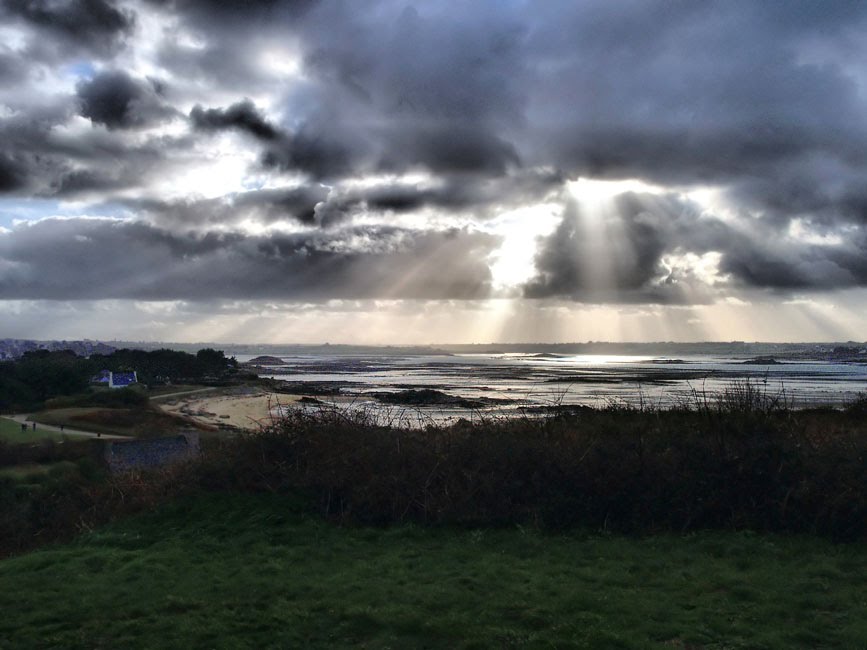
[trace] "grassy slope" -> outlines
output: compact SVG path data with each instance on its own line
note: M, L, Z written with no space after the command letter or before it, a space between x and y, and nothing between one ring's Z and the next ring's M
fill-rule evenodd
M6 418L0 418L0 440L9 443L24 443L47 438L58 440L62 439L61 433L52 432L41 429L37 426L37 430L33 432L31 423L28 423L28 431L22 432L20 423L14 421Z
M68 468L74 465L68 461L60 461L55 463L42 463L44 464L31 463L16 465L5 467L0 467L0 479L5 478L11 479L18 482L26 483L50 473L55 469Z
M170 434L180 429L193 427L190 423L181 418L170 415L154 408L138 408L134 409L95 407L76 407L48 410L33 414L30 417L37 422L58 426L62 424L69 427L85 431L140 437L153 437Z
M148 396L152 399L158 399L165 395L173 395L177 393L184 393L201 391L206 392L205 390L210 388L199 384L173 384L171 385L150 387L147 392ZM218 388L212 388L215 392L221 390Z
M0 647L128 648L343 647L490 647L507 646L615 648L862 647L867 635L867 593L862 586L867 570L867 548L807 539L724 533L652 537L642 540L594 535L548 536L516 529L467 531L398 527L387 530L341 528L288 511L286 499L272 496L211 496L189 501L88 534L75 543L0 561Z

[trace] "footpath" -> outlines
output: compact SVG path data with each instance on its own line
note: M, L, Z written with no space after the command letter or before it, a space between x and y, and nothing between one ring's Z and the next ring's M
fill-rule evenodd
M129 436L125 436L113 434L109 434L80 430L64 426L62 429L58 426L40 423L36 423L36 429L46 431L57 432L66 435L91 438L120 439L129 439ZM34 423L29 419L31 414L14 414L6 417L27 426L31 430Z

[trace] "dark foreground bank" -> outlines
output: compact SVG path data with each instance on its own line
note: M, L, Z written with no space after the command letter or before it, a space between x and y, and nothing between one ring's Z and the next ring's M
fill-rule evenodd
M458 424L449 427L410 430L381 426L361 412L293 412L274 425L255 434L207 439L200 460L163 471L112 476L86 453L87 447L49 441L35 447L0 446L0 462L48 462L46 472L18 476L0 468L0 551L7 555L73 535L125 515L150 509L184 495L207 493L272 493L301 496L311 511L345 523L383 525L403 523L481 527L521 525L546 530L584 529L637 534L713 529L821 535L840 542L867 538L867 401L857 402L844 411L795 411L734 394L728 402L693 410L582 409L558 416Z
M0 648L21 648L479 648L504 647L659 648L862 648L867 634L863 578L867 570L867 549L861 544L839 544L814 538L714 531L691 534L632 537L594 533L550 534L518 527L473 529L436 528L407 525L386 528L342 527L313 516L286 495L216 494L186 499L79 537L75 542L0 561Z

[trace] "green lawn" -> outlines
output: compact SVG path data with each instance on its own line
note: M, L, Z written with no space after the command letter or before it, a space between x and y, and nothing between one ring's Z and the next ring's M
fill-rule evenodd
M183 419L167 414L157 408L117 408L95 407L72 407L55 409L34 413L30 417L37 422L56 426L64 425L70 428L88 432L108 434L116 434L135 437L152 437L170 434L189 426Z
M62 434L55 432L42 429L38 426L35 432L32 428L32 423L28 423L28 428L26 432L21 431L21 424L7 418L0 418L0 439L8 443L25 443L48 438L58 440L62 440Z
M274 496L211 496L188 501L93 532L70 544L0 561L0 648L325 648L338 647L405 648L571 647L582 648L863 648L867 639L867 548L812 539L721 533L639 539L598 535L546 535L518 529L494 530L340 528L309 516L292 513L285 498Z
M89 407L73 407L52 409L31 414L31 418L38 423L56 426L64 425L74 429L111 434L123 433L120 427L111 422L93 421L89 419L98 414L128 413L130 409L117 409L102 407L87 406Z
M31 463L4 467L0 467L0 478L9 478L16 481L25 482L42 477L50 473L56 469L74 467L74 464L68 461L61 461L54 463L47 463L43 464Z
M187 384L175 384L166 386L162 385L150 387L147 392L148 396L152 399L157 399L161 398L165 395L171 395L177 393L181 393L199 391L206 393L204 389L209 388L203 385ZM215 393L220 388L211 388Z

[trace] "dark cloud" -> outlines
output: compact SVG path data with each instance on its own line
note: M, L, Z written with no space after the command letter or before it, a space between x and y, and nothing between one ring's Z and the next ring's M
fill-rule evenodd
M502 173L507 167L520 164L521 156L502 127L513 128L521 122L522 92L510 81L522 71L519 45L523 35L520 20L487 9L483 12L490 20L481 31L472 24L476 17L470 9L435 10L430 17L411 9L394 12L345 12L333 3L318 3L285 19L278 29L300 51L307 79L287 87L280 123L267 123L285 135L277 146L269 147L262 160L267 166L288 171L303 171L323 179L358 173L424 168L439 173ZM238 58L215 52L211 59L225 61L230 69L221 72L228 84L243 76L233 71ZM219 113L204 113L202 108L195 117L215 120L197 119L196 124L236 126ZM186 13L197 24L210 28L219 18ZM269 43L267 26L250 37ZM208 43L205 49L226 47L222 38ZM261 117L248 103L242 117ZM261 70L246 73L249 79L268 75ZM271 10L285 17L276 7L286 8L288 3L275 3ZM263 120L244 122L264 127ZM263 130L262 134L274 139L275 133ZM182 57L182 53L174 52L172 58ZM251 18L242 31L257 19Z
M62 230L84 252L71 229L106 243L121 232L149 252L152 269L172 271L177 287L204 281L191 275L210 274L233 296L236 287L216 267L252 275L295 296L305 293L279 273L323 286L306 276L305 263L333 284L320 293L380 295L387 258L406 271L404 252L375 255L366 247L401 240L420 255L441 246L453 266L464 253L471 286L487 286L476 271L486 266L477 235L387 231L386 226L431 214L439 223L478 223L514 208L563 200L567 180L636 178L681 189L712 185L726 205L726 219L717 218L676 194L621 196L607 215L594 215L579 201L569 206L556 232L539 242L536 276L525 287L525 296L625 302L690 302L753 288L781 292L863 286L867 213L867 118L863 61L867 6L861 3L647 2L429 3L376 0L357 10L341 1L93 0L1 0L4 25L21 37L0 46L0 192L121 204L145 224L98 226L80 221L14 233L19 243L37 235L55 241ZM231 145L252 150L251 167L223 196L205 198L192 181L200 165L221 163L212 132L240 133ZM272 224L286 219L311 233L270 239L238 236L240 223ZM714 253L721 279L714 285L685 259ZM189 130L169 136L147 130L177 115L188 115ZM196 263L178 264L173 250L186 246ZM143 69L161 70L169 89L145 77ZM145 296L148 291L127 278L132 295ZM108 128L83 128L78 114ZM380 223L379 230L352 229L357 223ZM409 282L417 295L422 282L417 271ZM34 279L7 287L37 287Z
M122 40L132 32L135 22L133 13L117 6L117 3L104 0L4 0L0 5L0 10L8 16L23 20L49 37L59 38L72 45L99 54L107 54L116 48Z
M25 61L21 57L10 51L2 45L0 45L0 83L8 84L12 84L23 81L27 75L27 66Z
M183 78L196 83L231 89L246 88L246 92L273 92L279 80L261 66L255 55L263 44L290 41L301 27L303 16L316 4L315 0L147 0L146 4L160 8L168 20L180 22L183 33L193 33L198 41L194 47L173 38L164 43L158 54L159 63Z
M847 241L840 243L796 243L772 239L733 238L720 263L721 272L731 274L739 287L757 287L777 289L781 291L802 290L825 290L850 287L867 286L867 234L863 229L849 235Z
M382 4L375 11L347 13L336 3L324 3L317 6L303 26L313 31L311 39L305 40L306 63L319 81L321 91L342 97L360 108L372 108L391 117L422 126L442 125L513 126L521 120L521 110L526 101L524 92L516 83L525 75L527 62L523 46L527 34L523 17L487 4L426 8L419 10L412 7Z
M128 175L124 176L119 174L88 169L75 169L60 173L51 184L51 188L46 194L58 197L70 197L87 193L108 191L121 189L135 184L136 179Z
M334 133L310 133L305 129L290 137L283 139L281 143L266 150L261 159L262 164L266 167L289 171L300 171L305 172L317 178L333 178L351 174L353 170L359 172L365 171L365 167L361 162L358 150L353 151L349 142L340 138Z
M235 199L234 204L241 211L250 208L262 215L266 222L278 220L293 219L302 223L311 224L315 222L315 214L316 206L328 198L329 190L321 185L314 184L288 189L274 189L253 191L244 193Z
M463 215L479 220L491 217L501 210L542 203L560 196L564 179L554 171L522 170L518 173L488 178L459 175L441 177L435 184L417 184L402 182L384 182L363 188L333 189L326 200L316 206L316 222L326 226L346 220L360 213L385 215L414 213L429 208L442 214Z
M584 302L699 302L707 300L707 295L697 296L690 286L689 296L685 291L687 278L677 277L663 265L662 255L689 242L674 241L673 233L679 220L696 216L683 214L685 207L675 199L626 194L618 197L609 215L590 214L574 201L567 203L562 221L555 231L543 241L536 258L537 276L524 287L524 295L531 298L565 297Z
M230 129L236 129L263 141L270 142L276 140L281 134L275 127L266 120L248 98L225 109L205 109L199 105L195 106L190 113L190 118L194 128L205 131L212 131Z
M252 21L263 21L301 14L315 4L316 0L146 0L150 4L188 16L198 26L205 24L213 27L222 26L228 29L242 27Z
M604 215L589 212L573 202L567 205L561 223L553 233L542 240L536 259L537 275L524 286L524 296L531 298L561 297L583 302L645 303L697 303L710 301L719 296L719 290L767 290L783 292L867 286L867 231L858 228L844 243L814 241L809 238L777 234L773 224L729 224L713 216L699 215L699 207L676 195L654 195L627 193L617 197ZM702 277L691 267L676 264L688 254L699 257L708 253L718 254L717 279ZM713 287L715 281L723 282L721 287Z
M273 30L296 42L304 56L305 80L287 89L282 109L286 119L267 127L289 134L281 147L268 148L263 162L278 169L307 171L320 178L377 170L399 171L420 167L439 173L501 174L512 165L557 166L568 174L610 178L637 177L664 183L730 183L767 175L768 170L814 159L818 154L849 161L863 152L867 138L858 86L838 65L804 62L798 48L819 39L845 40L865 19L862 7L837 7L813 21L803 18L817 13L809 7L771 9L738 2L703 6L680 3L631 3L616 8L607 3L549 3L535 10L480 4L456 8L407 8L387 2L374 3L367 12L347 12L340 3L321 2L296 11L298 4L274 2L256 6L247 21L239 20L231 6L217 15L205 15L200 4L183 12L191 23L204 29L235 22L241 33L255 25L266 42L271 31L256 21L266 15ZM237 59L222 52L211 57L232 66ZM208 47L224 47L224 41L216 38Z
M533 123L537 154L575 175L615 178L638 177L662 183L727 185L775 175L789 186L797 184L787 169L800 175L822 160L864 167L862 152L867 136L857 79L835 62L823 61L820 49L809 50L817 42L835 38L840 43L864 26L864 8L851 5L844 11L833 10L820 21L791 20L797 9L734 2L700 6L676 3L632 5L628 12L611 12L590 3L581 10L563 13L559 25L542 16L534 31L533 52L557 63L552 73L539 77ZM653 21L654 31L640 27L646 21ZM578 45L567 51L566 36Z
M394 131L389 137L379 165L382 169L399 171L420 166L437 173L478 172L492 174L503 174L510 165L520 165L519 156L513 145L485 130L457 125L441 125L435 128L421 128L414 126Z
M66 133L64 127L81 107L76 97L62 96L53 104L47 104L37 109L19 110L13 115L0 120L0 144L7 153L0 152L7 161L14 160L13 168L20 187L34 196L78 197L87 194L100 198L110 197L114 191L133 187L146 188L154 174L174 173L186 163L173 160L180 152L189 151L191 144L187 136L149 136L124 129L89 129L74 134ZM151 120L164 113L162 107L150 107L145 103L137 105L143 112L137 114L133 108L133 115L148 115Z
M136 215L160 226L175 230L217 225L236 225L244 221L268 224L282 220L292 220L305 224L314 224L316 220L316 206L328 198L329 189L317 184L266 190L253 190L215 199L195 199L172 201L140 200L127 200L123 203Z
M0 152L0 193L13 191L21 188L24 184L24 180L21 166L9 157Z
M246 134L267 145L261 155L261 164L267 168L274 168L285 171L303 171L315 177L335 176L350 171L352 153L347 142L340 139L333 131L326 135L310 135L304 126L294 134L281 130L266 119L250 100L246 99L225 108L212 108L206 109L199 105L195 106L190 113L190 119L194 128L201 131L235 130Z
M135 79L123 71L107 71L99 74L93 78L79 83L77 89L78 97L81 103L81 115L90 119L95 123L100 123L111 129L133 128L147 126L170 118L176 113L166 105L161 95L161 85L157 81Z
M0 292L5 298L64 299L132 298L148 300L232 298L321 301L336 298L395 298L460 299L483 298L489 295L491 279L485 258L499 242L490 235L457 230L423 232L390 228L353 228L327 236L315 233L283 234L262 237L233 233L179 234L138 222L86 219L50 220L15 228L9 233L0 234L0 273Z
M71 111L61 105L34 110L29 113L19 112L12 116L0 120L0 162L0 176L4 177L3 191L37 192L48 184L53 177L67 169L68 161L65 156L54 156L50 154L55 145L51 140L52 132L58 125L64 123Z
M733 203L742 209L762 213L765 219L777 222L783 227L794 218L804 218L821 227L833 230L847 223L867 224L867 192L863 180L863 171L852 165L844 165L826 157L815 157L803 163L766 169L764 174L742 179L730 186L728 193Z

